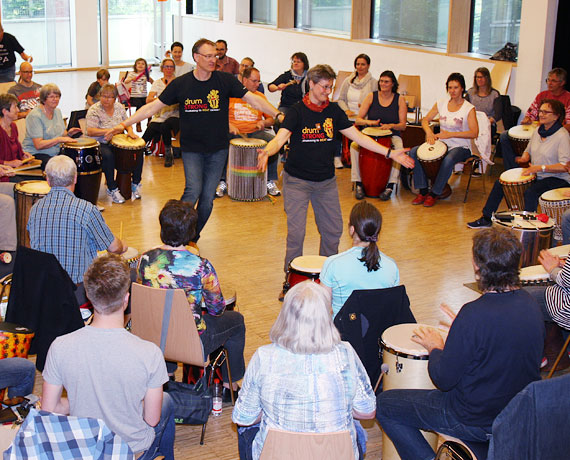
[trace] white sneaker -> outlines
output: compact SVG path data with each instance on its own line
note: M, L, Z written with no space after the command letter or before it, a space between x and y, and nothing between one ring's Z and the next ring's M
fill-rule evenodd
M115 189L111 191L107 188L107 195L109 195L114 203L121 204L123 204L125 201L124 197L123 197L118 188Z
M136 199L141 199L141 191L142 185L141 183L135 184L133 183L131 187L132 194L135 200Z
M336 169L343 169L344 167L343 163L342 162L340 157L334 157L334 165Z
M224 195L227 190L227 185L225 181L220 181L216 189L216 197L220 198L224 196Z
M268 181L267 184L267 193L272 196L280 196L281 194L281 192L273 181Z

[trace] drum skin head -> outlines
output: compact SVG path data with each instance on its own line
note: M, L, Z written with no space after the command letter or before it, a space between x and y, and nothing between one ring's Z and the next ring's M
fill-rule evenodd
M242 147L255 147L260 148L264 147L267 143L266 141L262 139L250 138L243 138L239 137L241 138L235 138L230 140L230 144L235 146Z
M566 201L570 200L570 187L565 187L549 190L543 193L540 198L546 201ZM567 195L564 194L567 193Z
M362 130L362 133L368 136L373 137L381 137L390 136L392 135L392 131L388 129L384 129L377 127L367 127Z
M95 147L99 145L98 141L94 139L85 137L87 138L77 138L75 141L71 142L67 142L62 145L66 148L75 148L77 149L89 147Z
M418 149L417 152L418 159L426 161L432 161L442 157L447 151L447 145L443 142L438 140L432 145L428 144L427 142L422 144Z
M320 273L326 257L317 255L309 255L305 256L301 256L297 257L291 261L291 267L299 271L309 273Z
M532 174L524 176L522 174L523 168L515 168L504 171L500 176L500 181L507 183L525 183L533 180L536 178L536 174Z
M141 138L137 138L133 139L129 137L126 134L122 133L114 136L111 140L111 145L121 148L131 150L137 150L145 147L145 141Z
M535 266L529 266L521 268L520 273L520 279L524 281L545 280L549 278L549 275L544 268L540 264Z
M518 125L510 128L508 131L509 136L515 139L525 140L529 140L533 133L536 128L532 125Z
M416 323L405 323L392 326L384 331L381 338L383 344L392 349L398 352L416 356L426 356L430 354L425 347L411 340L411 339L415 332L412 332L420 327L433 327L426 324Z
M48 181L39 181L33 180L31 181L24 181L20 182L15 185L15 190L21 193L27 194L40 195L47 195L51 188L47 182Z

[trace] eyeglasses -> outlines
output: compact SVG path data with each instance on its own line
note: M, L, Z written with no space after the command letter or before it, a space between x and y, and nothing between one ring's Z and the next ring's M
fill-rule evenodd
M538 110L538 114L541 115L552 114L555 112L551 111L543 110Z
M164 64L163 69L173 69L176 67L172 65L165 65Z
M30 73L28 74L33 74L33 71L20 71L20 74L26 74Z
M548 78L544 81L547 83L560 83L561 81L562 80L551 79L553 78Z
M208 60L211 60L216 58L216 56L215 54L211 54L205 55L201 53L195 53L203 57Z
M333 86L331 85L323 85L319 83L317 83L315 84L319 86L324 90L330 92L333 90Z

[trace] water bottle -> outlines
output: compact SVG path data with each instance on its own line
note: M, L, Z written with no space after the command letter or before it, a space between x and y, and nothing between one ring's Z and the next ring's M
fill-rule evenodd
M213 406L212 413L214 416L218 416L222 414L222 385L219 379L215 379L213 387Z

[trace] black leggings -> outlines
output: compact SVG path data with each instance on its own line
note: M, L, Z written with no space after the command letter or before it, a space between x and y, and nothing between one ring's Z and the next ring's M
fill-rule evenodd
M152 122L148 125L146 130L142 137L146 142L153 140L158 141L162 137L165 147L171 147L171 142L172 134L176 135L179 130L179 117L171 117L163 122Z

